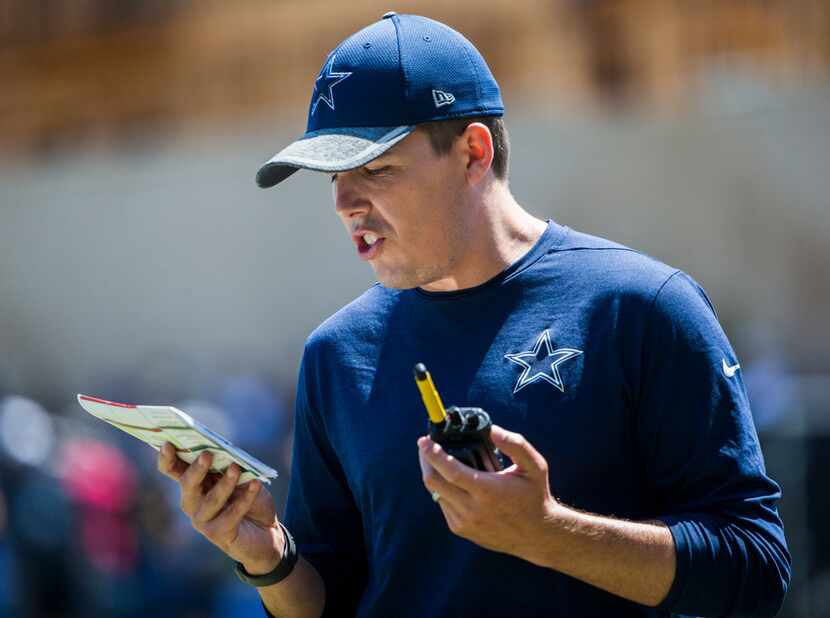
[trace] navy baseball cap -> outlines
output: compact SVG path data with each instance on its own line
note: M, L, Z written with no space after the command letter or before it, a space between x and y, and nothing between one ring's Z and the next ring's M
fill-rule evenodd
M305 134L275 155L260 168L255 181L263 188L274 186L301 168L327 172L339 172L362 166L379 156L410 134L418 123L469 116L503 116L504 110L499 87L481 54L464 36L444 24L426 17L388 12L380 20L351 35L329 53L316 79L310 103Z

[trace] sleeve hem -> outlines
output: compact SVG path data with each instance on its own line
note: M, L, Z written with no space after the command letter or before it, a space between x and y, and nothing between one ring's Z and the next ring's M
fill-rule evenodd
M656 518L667 525L672 535L675 546L676 566L674 580L665 598L655 608L662 610L671 610L682 596L684 592L691 561L691 547L682 520L672 516L665 516Z

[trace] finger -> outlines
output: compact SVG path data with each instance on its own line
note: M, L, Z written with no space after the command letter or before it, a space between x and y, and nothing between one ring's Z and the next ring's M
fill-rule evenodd
M532 476L547 476L548 470L548 465L545 459L521 434L508 431L493 424L490 434L494 445L504 453L523 471Z
M212 520L221 511L236 488L236 484L241 472L240 468L236 463L232 463L226 470L224 475L216 481L212 488L207 493L202 500L198 511L194 514L193 519L200 522L206 522Z
M224 476L223 474L210 471L206 476L201 485L202 492L205 494L211 490Z
M191 517L198 511L203 498L202 487L202 483L208 473L212 459L212 454L206 450L192 463L184 473L179 480L182 492L181 501L181 507L183 511Z
M464 518L455 506L443 500L439 500L439 504L449 529L455 534L459 534Z
M230 504L215 520L215 524L217 528L228 531L237 529L242 520L251 508L261 490L261 483L257 480L253 480L240 487L242 491Z
M469 493L444 479L440 474L426 459L423 453L419 449L419 461L422 473L422 479L425 486L430 493L436 493L441 497L440 501L452 503L458 507L466 506L470 502L470 497Z
M427 462L434 467L443 479L469 493L475 491L483 481L482 473L463 464L447 453L436 443L427 437L419 442L419 450Z
M167 442L162 445L159 452L158 467L159 471L174 480L178 480L187 469L189 465L177 456L175 447L171 443Z

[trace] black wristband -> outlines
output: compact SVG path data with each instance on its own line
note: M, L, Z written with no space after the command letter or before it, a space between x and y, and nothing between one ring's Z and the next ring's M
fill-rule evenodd
M283 532L285 543L282 557L279 563L271 572L260 575L252 575L248 573L240 562L236 562L235 572L241 581L256 587L263 587L272 585L281 581L290 575L294 568L298 559L298 552L293 538L280 521L279 525Z

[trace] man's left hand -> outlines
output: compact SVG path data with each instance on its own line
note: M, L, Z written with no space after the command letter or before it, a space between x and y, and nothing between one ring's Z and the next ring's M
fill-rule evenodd
M565 508L554 499L550 491L547 461L523 436L493 425L490 433L494 445L515 463L506 469L496 472L480 471L463 464L447 453L427 436L418 439L419 455L423 481L428 490L439 495L438 503L452 532L490 550L506 553L534 562L534 551L559 512Z

